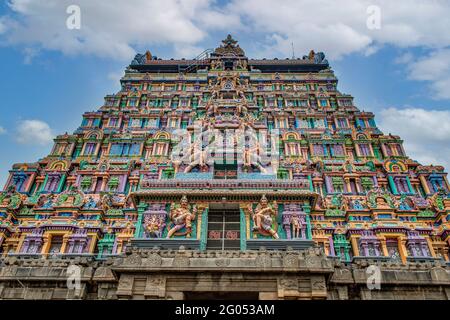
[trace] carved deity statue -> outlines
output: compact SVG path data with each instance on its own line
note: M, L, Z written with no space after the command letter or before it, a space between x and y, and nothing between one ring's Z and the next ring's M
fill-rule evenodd
M186 228L186 237L190 237L192 229L192 221L195 220L197 209L195 206L192 211L192 213L189 209L188 201L186 196L182 196L179 207L172 207L170 213L170 219L173 225L168 231L167 238L171 238L175 233L183 228Z
M248 110L247 103L245 102L242 104L237 105L236 110L236 115L247 114Z
M247 68L247 64L246 60L240 59L236 61L236 69L241 70L245 70Z
M214 116L218 114L218 105L213 103L212 101L208 101L205 108L207 114L210 115L214 115Z
M1 205L4 206L8 206L10 202L10 198L8 197L4 197L2 200L2 201Z
M243 154L243 158L244 166L251 166L252 162L253 164L253 160L252 158L253 152L257 152L258 150L258 148L250 148L246 147L244 150Z
M213 60L211 63L211 69L214 70L218 70L223 69L223 65L222 61L217 59L218 60Z
M256 141L256 144L253 148L245 146L243 149L243 154L242 152L243 159L243 163L244 167L251 167L252 165L258 168L261 172L265 173L266 172L265 168L261 166L261 165L258 161L260 158L261 147L258 141Z
M0 192L0 205L4 207L7 207L11 209L17 209L21 206L23 202L26 197L17 192L15 186L9 186L4 192Z
M97 203L93 197L91 196L90 195L87 201L84 206L85 209L92 209L96 208L97 204Z
M163 217L156 215L151 215L145 222L145 228L150 237L155 238L160 238L161 236L162 230L165 225L165 222Z
M55 198L57 198L53 195L51 194L46 197L42 199L42 205L39 207L47 209L51 208L54 204Z
M199 142L194 142L191 148L191 150L193 158L193 162L197 162L198 165L203 166L206 164L206 152L203 150L202 149Z
M297 215L293 215L290 222L292 227L292 238L300 238L301 226L302 228L301 220L299 216Z
M196 141L191 144L189 151L191 155L190 158L190 162L188 166L185 170L185 172L188 172L193 168L198 165L199 167L204 169L206 167L207 163L207 150L202 150L201 144L197 141Z
M278 239L279 237L277 231L272 227L274 220L276 220L278 213L277 207L277 203L275 202L271 206L265 196L263 195L258 205L254 211L251 204L249 205L248 210L252 213L252 217L254 226L253 227L253 231L256 231L263 235L270 234L273 238Z

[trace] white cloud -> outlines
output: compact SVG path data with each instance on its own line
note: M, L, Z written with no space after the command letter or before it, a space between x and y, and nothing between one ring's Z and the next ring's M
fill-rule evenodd
M433 93L430 97L437 99L450 99L450 49L442 49L434 51L426 57L419 58L408 63L409 78L414 80L425 81L431 81L430 87Z
M197 43L205 38L208 30L219 27L234 26L240 22L235 17L227 15L215 8L213 2L206 0L144 0L126 1L116 0L102 1L80 0L75 3L80 7L81 17L81 29L69 30L66 26L66 21L69 16L66 12L66 8L74 2L70 0L48 0L44 1L10 0L10 8L19 18L3 18L3 24L6 29L6 40L11 44L27 46L31 44L47 49L60 51L66 54L92 54L104 57L129 60L135 52L133 48L135 45L148 46L159 44L191 45Z
M38 55L39 51L37 48L29 47L25 48L24 48L23 52L24 56L24 63L27 64L31 64L34 58Z
M107 78L113 82L114 84L118 84L120 80L123 76L124 74L123 70L119 70L121 71L112 71L107 74Z
M334 59L353 52L370 53L377 50L382 43L402 47L424 47L436 48L450 45L450 38L445 31L450 29L450 21L448 17L450 2L444 1L400 0L395 1L381 0L286 0L282 1L266 0L231 0L225 5L213 0L146 0L124 1L117 0L101 1L82 0L76 1L81 10L81 30L67 30L65 23L68 16L65 9L74 2L67 0L10 0L10 7L15 15L5 16L1 20L9 42L13 44L35 44L47 49L58 50L68 54L82 53L129 59L134 52L134 45L175 44L179 50L183 45L196 46L213 30L236 32L244 30L254 35L267 35L266 54L291 56L291 41L298 51L305 54L311 49L326 51ZM370 30L367 26L367 21L370 16L366 9L372 5L380 6L381 29ZM260 44L258 52L265 47Z
M373 54L385 45L400 48L401 55L395 62L405 64L410 73L409 79L429 82L435 99L450 99L450 50L444 50L450 46L450 37L447 30L450 30L450 1L392 0L286 0L282 1L260 0L234 0L230 7L232 12L239 14L248 31L256 33L264 33L268 35L263 43L254 47L263 49L256 54L260 57L292 56L292 42L298 57L306 54L309 50L324 51L329 59L338 59L351 53ZM380 10L380 29L370 30L367 26L367 19L371 17L366 8L373 5L378 6ZM412 57L412 53L402 53L410 48L420 48L427 52L431 52L430 57Z
M179 45L177 43L174 47L178 57L183 57L189 59L197 57L200 54L206 49L199 46L191 45Z
M402 109L392 108L382 109L378 116L378 123L381 130L386 134L392 133L394 135L399 135L404 141L404 146L408 155L414 159L425 165L433 164L436 165L444 165L447 170L450 170L450 111L428 110L420 108L408 108Z
M17 127L16 137L16 141L21 144L31 144L46 145L52 143L53 135L51 129L47 123L40 120L24 120L20 121Z
M450 8L450 2L442 1L400 0L395 1L381 0L342 0L338 1L328 0L287 0L283 1L259 0L234 0L230 7L232 11L241 15L246 26L254 32L271 34L273 39L270 48L274 54L291 55L291 41L302 52L306 52L312 49L326 51L331 58L338 58L351 52L366 52L369 48L383 44L389 44L400 47L444 47L450 45L450 38L445 31L450 28L450 22L447 18ZM367 12L367 8L373 5L380 7L381 28L372 30L367 27L367 21L370 16ZM370 48L369 53L374 50Z
M6 129L4 127L0 126L0 135L3 134L7 133L6 132Z
M113 0L103 1L81 0L75 1L81 10L81 30L69 30L66 26L66 8L73 4L73 0L9 0L9 6L12 12L0 18L0 41L4 44L34 48L38 51L25 51L27 62L40 50L57 50L69 55L86 54L129 61L135 53L135 48L150 48L161 45L171 45L175 56L190 58L195 56L205 49L204 44L211 32L233 33L239 41L241 32L250 37L250 41L245 47L251 57L291 57L293 42L296 54L300 57L312 50L325 52L331 61L352 53L368 55L378 52L383 46L388 45L401 49L397 63L405 64L410 79L429 83L436 99L450 99L448 88L450 81L449 63L443 63L439 58L449 61L450 38L447 33L450 28L450 1L391 0L230 0L226 3L215 0L137 0L131 1ZM366 10L375 5L380 9L380 29L369 29L366 25L372 14ZM404 52L418 47L425 55L413 57Z
M395 63L400 64L408 64L412 62L413 62L414 58L413 54L409 52L407 52L397 57L394 61Z
M3 23L3 18L2 20L0 16L0 34L4 33L5 31L6 33L6 27L4 21Z

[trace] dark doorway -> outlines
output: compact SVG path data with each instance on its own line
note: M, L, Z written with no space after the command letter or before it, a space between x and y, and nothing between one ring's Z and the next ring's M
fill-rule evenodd
M237 179L237 164L222 164L220 165L214 164L214 179Z
M259 300L259 292L184 292L184 296L185 300Z
M226 60L224 64L225 70L233 70L234 64L235 63L231 60Z

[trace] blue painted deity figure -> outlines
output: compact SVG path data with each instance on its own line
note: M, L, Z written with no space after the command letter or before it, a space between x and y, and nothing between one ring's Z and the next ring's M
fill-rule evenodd
M87 209L92 209L96 208L97 204L97 203L93 198L91 195L86 203L85 202L84 208Z
M54 204L54 197L53 195L49 195L44 203L43 202L42 208L47 209L52 208Z
M364 208L360 200L357 199L353 201L353 209L358 210L363 210Z
M411 210L411 208L407 203L403 201L403 203L402 201L399 205L399 209L402 210Z

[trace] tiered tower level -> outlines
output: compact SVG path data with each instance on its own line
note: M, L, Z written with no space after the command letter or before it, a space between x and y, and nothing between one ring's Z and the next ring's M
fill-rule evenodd
M377 127L372 113L359 110L354 104L353 97L337 90L338 81L323 54L312 51L301 59L248 59L233 37L228 36L216 50L207 50L194 60L162 60L149 53L138 54L125 71L119 92L105 97L104 104L96 111L85 113L80 127L74 133L57 136L51 153L37 162L14 164L0 199L0 248L4 256L53 256L86 255L100 259L124 254L126 248L141 247L168 249L215 250L295 250L321 246L326 256L347 262L368 257L404 263L420 260L449 260L450 226L449 184L443 166L424 166L406 156L400 137L382 132Z

